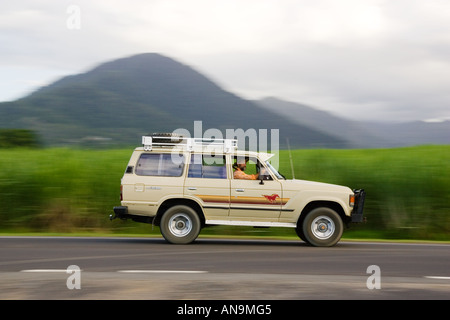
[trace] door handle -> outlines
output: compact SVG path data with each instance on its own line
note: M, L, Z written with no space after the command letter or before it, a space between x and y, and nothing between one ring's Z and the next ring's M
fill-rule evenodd
M191 190L197 190L197 188L195 187L189 187L186 189Z
M244 189L238 188L240 189L235 189L236 192L243 192L246 190Z

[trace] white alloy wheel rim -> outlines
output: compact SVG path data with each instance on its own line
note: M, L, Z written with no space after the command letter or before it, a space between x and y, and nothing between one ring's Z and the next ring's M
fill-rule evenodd
M192 228L192 222L188 215L187 215L183 213L178 213L180 214L176 214L170 218L169 223L169 229L172 234L177 237L183 237L187 235L191 232Z
M326 216L317 216L312 222L311 225L311 230L315 237L319 239L324 240L329 238L334 234L335 230L335 225L333 221L333 220Z

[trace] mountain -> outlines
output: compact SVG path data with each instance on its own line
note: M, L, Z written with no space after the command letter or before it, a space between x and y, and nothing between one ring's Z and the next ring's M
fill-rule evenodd
M268 109L276 109L279 115L282 115L287 118L288 117L297 123L340 138L350 143L354 147L359 148L366 147L367 141L371 141L370 146L371 148L378 142L378 138L374 137L366 131L362 124L357 122L341 118L333 115L327 112L316 109L303 104L286 101L274 97L270 97L254 102L263 108Z
M272 97L254 101L261 107L268 110L277 110L278 114L290 119L300 125L305 126L346 141L353 147L358 148L372 148L397 147L424 144L450 144L450 121L436 122L426 122L420 121L401 123L381 123L361 121L354 121L338 117L327 112L316 109L306 105L282 100L277 98Z
M448 119L447 121L437 122L416 121L403 123L372 123L366 122L364 125L368 132L373 135L376 136L385 141L389 141L388 146L407 146L429 144L450 144L450 122Z
M65 77L21 99L11 102L0 103L0 128L20 128L36 130L47 145L59 145L93 143L106 143L110 145L130 144L135 145L139 144L141 135L153 132L171 132L178 128L184 128L193 133L194 120L202 120L203 132L211 127L222 130L224 137L226 129L274 129L279 129L281 148L288 139L292 147L306 148L317 147L351 147L350 143L343 138L304 125L281 115L269 108L262 108L254 102L243 99L222 89L212 81L195 70L172 59L155 53L146 53L104 63L85 73Z
M420 144L450 144L450 121L438 123L414 122L397 124L360 122L344 119L302 104L285 101L275 98L268 98L257 101L246 100L224 90L208 78L192 68L165 56L154 53L145 53L104 63L84 73L65 77L27 96L12 102L0 103L0 128L13 128L30 129L37 132L46 145L105 145L109 146L130 145L139 145L141 136L153 132L171 132L179 128L183 128L194 134L194 121L202 120L202 134L209 128L220 129L224 138L228 129L256 129L268 129L270 142L270 129L279 129L280 148L285 147L288 140L292 148L359 148L392 147Z

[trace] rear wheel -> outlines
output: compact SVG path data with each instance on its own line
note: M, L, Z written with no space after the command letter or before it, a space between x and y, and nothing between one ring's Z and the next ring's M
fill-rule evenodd
M178 205L170 208L164 213L161 219L160 226L161 233L166 240L167 241L174 244L187 244L193 242L197 237L201 229L201 222L195 210L190 207L183 205Z
M308 213L303 222L298 228L301 228L301 232L297 231L297 234L301 235L301 239L314 246L326 246L324 247L334 246L341 238L343 231L343 223L341 217L333 210L322 206L321 208L317 208Z

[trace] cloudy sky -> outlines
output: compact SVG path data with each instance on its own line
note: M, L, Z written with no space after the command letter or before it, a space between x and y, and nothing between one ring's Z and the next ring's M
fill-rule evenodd
M3 1L0 5L0 101L15 100L63 76L84 72L103 62L144 52L157 52L175 59L196 69L226 89L248 99L258 99L269 96L306 104L352 119L396 121L450 119L450 1L446 0L132 0L68 0L23 0L19 1Z

